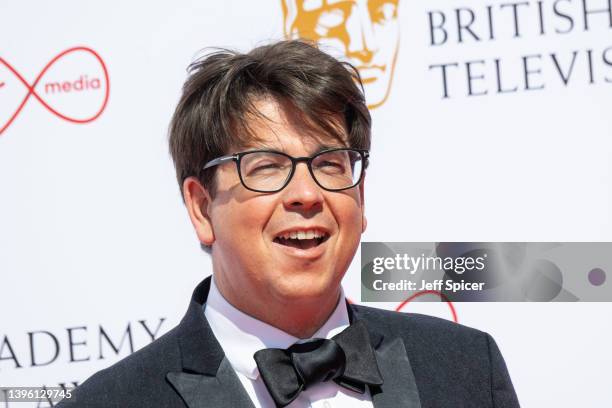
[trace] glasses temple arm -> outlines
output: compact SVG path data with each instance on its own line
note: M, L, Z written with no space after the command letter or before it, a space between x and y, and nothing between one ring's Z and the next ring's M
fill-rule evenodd
M224 163L224 162L237 159L237 155L227 155L229 156L225 156L219 157L208 162L203 168L203 170L207 169L214 166Z

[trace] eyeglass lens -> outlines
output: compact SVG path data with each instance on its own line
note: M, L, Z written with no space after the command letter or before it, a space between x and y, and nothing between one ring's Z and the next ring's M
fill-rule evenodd
M292 164L290 159L283 154L270 152L252 152L244 155L241 160L240 165L241 176L244 183L248 188L261 191L275 191L281 188L286 182L291 172ZM358 182L362 169L362 157L359 152L351 150L336 150L319 154L312 159L312 172L317 182L324 188L334 190L352 187Z

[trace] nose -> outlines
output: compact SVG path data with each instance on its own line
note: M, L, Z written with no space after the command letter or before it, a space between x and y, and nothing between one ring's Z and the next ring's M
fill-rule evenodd
M367 6L355 5L346 21L346 28L348 33L349 41L346 54L350 58L355 58L360 60L364 63L370 63L374 55L377 51L376 39L373 30L372 23Z
M288 185L282 190L283 194L283 201L285 208L292 210L301 210L306 211L321 208L323 200L323 191L315 182L309 171L306 163L300 161L296 166L293 176Z

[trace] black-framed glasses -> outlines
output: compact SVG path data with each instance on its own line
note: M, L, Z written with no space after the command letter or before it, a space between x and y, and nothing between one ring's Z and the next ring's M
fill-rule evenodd
M282 152L271 150L252 150L219 157L207 162L202 170L231 161L235 162L242 185L249 190L257 192L268 193L278 192L287 186L295 172L296 165L300 162L306 163L310 173L317 185L328 191L340 191L352 188L359 184L368 163L369 154L367 150L348 148L334 148L319 152L309 157L294 157Z

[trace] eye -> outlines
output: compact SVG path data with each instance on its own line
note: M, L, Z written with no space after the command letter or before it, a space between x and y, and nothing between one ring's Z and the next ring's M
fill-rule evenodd
M345 163L340 161L326 160L322 160L316 164L316 169L324 171L327 173L344 173L345 169Z
M260 163L256 164L254 168L255 170L271 168L278 168L281 166L277 163L269 162L271 163Z
M326 160L319 163L318 164L319 167L324 167L328 166L335 167L341 167L343 166L339 163L327 160Z
M270 162L266 163L257 163L250 166L248 170L249 174L254 174L273 171L280 170L284 168L284 166L278 163L274 162Z

